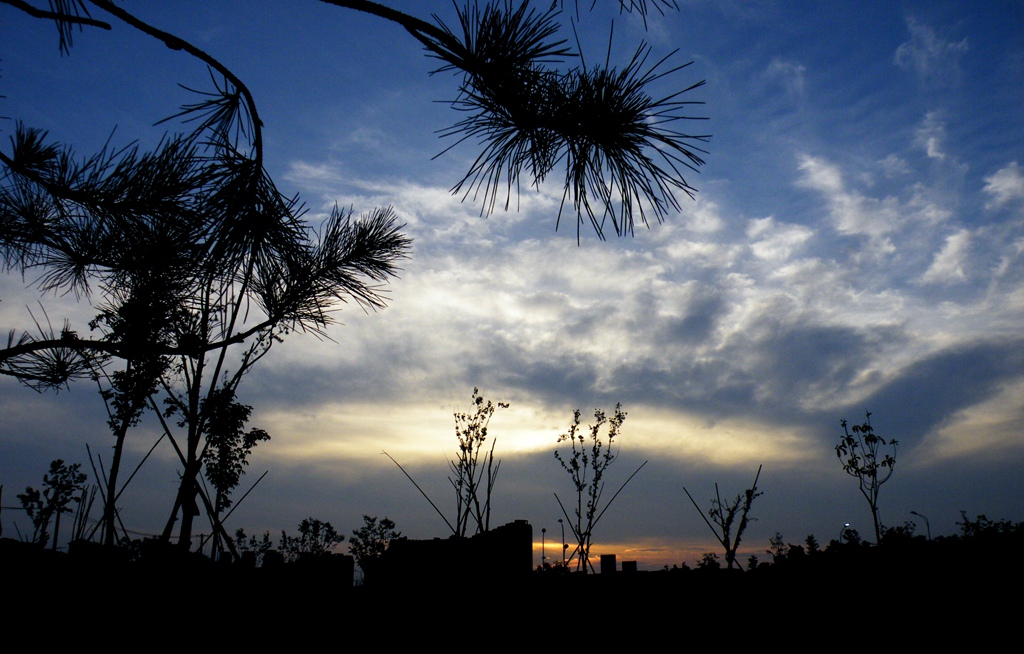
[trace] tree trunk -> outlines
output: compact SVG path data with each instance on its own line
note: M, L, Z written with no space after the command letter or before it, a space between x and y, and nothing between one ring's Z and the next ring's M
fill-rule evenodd
M113 546L115 542L116 509L115 505L117 490L117 480L124 442L129 425L127 420L123 419L115 436L114 452L109 471L107 483L107 489L103 520L103 543L108 546Z

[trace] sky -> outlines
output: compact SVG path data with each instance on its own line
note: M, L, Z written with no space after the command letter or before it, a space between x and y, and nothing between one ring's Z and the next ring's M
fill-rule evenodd
M492 524L527 519L557 557L560 509L573 487L552 454L578 408L584 424L620 403L627 413L605 497L647 460L594 530L593 554L612 553L648 569L698 560L703 552L722 551L685 492L707 511L717 485L724 500L743 492L763 467L742 552L764 558L774 533L795 544L811 533L826 544L846 523L871 538L869 507L835 455L843 418L859 424L869 410L877 434L898 440L896 471L880 492L881 520L894 527L927 515L933 535L956 533L960 514L1024 521L1024 49L1024 4L1021 0L865 2L684 1L663 15L621 16L611 2L581 3L577 31L587 61L604 59L614 23L610 61L624 63L643 39L656 57L691 65L659 81L658 91L677 91L705 79L686 99L701 101L691 131L711 134L704 168L686 178L699 192L661 223L606 242L557 218L561 189L556 182L522 190L509 209L482 216L480 201L450 193L480 150L472 141L454 148L437 134L461 117L449 105L458 84L403 30L378 18L320 3L265 0L245 16L233 2L121 3L142 18L203 48L247 81L265 124L267 168L285 195L299 194L315 224L336 205L362 212L393 205L414 245L380 312L343 305L325 338L290 334L243 381L238 395L272 439L256 448L240 490L270 471L228 520L228 528L277 535L313 515L350 534L366 515L387 516L411 539L448 535L443 521L383 451L396 458L447 515L454 510L446 463L455 453L453 412L468 411L473 389L511 406L494 414L490 430L502 463L493 500ZM7 149L16 119L85 154L111 143L151 146L180 123L156 125L210 82L204 66L115 22L113 30L77 32L70 55L60 56L55 28L0 5L0 146ZM25 533L29 521L11 508L25 485L38 485L52 458L88 465L87 446L108 461L111 441L101 400L89 381L43 395L0 378L0 484L4 484L3 536ZM156 448L122 496L122 519L140 535L158 533L169 514L179 471L166 441ZM0 276L0 328L28 330L44 311L55 324L67 317L82 331L96 312L85 300L39 293L31 273ZM160 435L151 418L129 435L128 470L135 467ZM456 20L450 1L386 3L424 19ZM571 2L562 16L565 38L576 15Z

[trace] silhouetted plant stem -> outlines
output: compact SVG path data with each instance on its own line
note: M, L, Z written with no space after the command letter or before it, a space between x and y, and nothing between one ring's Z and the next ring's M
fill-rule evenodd
M706 516L687 489L683 489L689 499L724 549L727 568L731 569L734 565L738 568L742 569L736 560L736 554L744 532L750 520L749 513L755 499L764 493L757 492L757 484L763 466L759 466L752 486L734 499L731 504L722 503L717 482L715 486L716 495ZM740 519L734 537L731 531L738 514Z
M618 456L613 451L614 442L626 417L626 412L622 411L621 404L616 404L613 417L608 418L600 408L594 411L595 423L589 426L589 443L587 434L580 431L580 411L576 409L568 432L560 435L557 442L570 442L570 451L563 455L556 450L553 455L571 478L578 497L572 519L556 492L555 496L577 542L577 546L569 560L576 558L578 571L594 570L589 558L593 530L600 518L623 489L647 462L646 461L623 483L605 506L601 509L601 499L604 488L603 476L607 468ZM602 440L600 432L607 423L608 429L606 440Z
M268 470L262 474L238 500L234 502L232 508L224 515L223 521L226 521L234 511L236 509L241 505L246 498L267 475L270 471Z
M455 509L454 524L448 520L436 505L401 465L386 452L384 452L400 469L442 518L455 536L466 537L471 521L475 523L475 533L482 533L489 529L492 494L501 462L494 460L495 438L481 463L480 457L488 435L489 422L496 410L509 407L508 403L486 401L477 388L473 388L471 412L454 412L457 447L456 457L448 462L451 475L447 478L455 493ZM481 502L480 494L486 495Z
M396 465L434 509L446 524L453 534L457 534L457 530L448 520L443 513L431 499L404 468L399 462L386 452L382 452L386 456L393 461Z

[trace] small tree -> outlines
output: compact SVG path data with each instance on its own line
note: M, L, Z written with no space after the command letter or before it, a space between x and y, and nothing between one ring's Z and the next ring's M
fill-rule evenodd
M775 535L769 538L770 547L771 548L765 551L772 556L774 563L779 563L785 557L786 549L786 544L783 536L780 532L776 532Z
M265 556L272 548L272 544L269 531L265 532L261 538L258 538L254 535L248 537L243 528L238 528L235 533L234 544L241 557L243 557L247 554L251 554L253 563L256 567L261 566Z
M81 501L79 494L83 489L88 476L80 471L80 464L66 465L62 459L51 461L49 472L43 476L43 487L41 491L30 486L26 488L26 492L16 495L33 524L32 542L44 548L49 540L48 530L51 519L54 520L54 534L51 548L56 550L59 534L61 513L71 512L68 503Z
M349 541L349 551L364 574L364 581L373 576L378 561L390 545L391 541L401 536L400 532L395 531L395 522L386 517L379 521L375 516L363 515L364 526L354 531Z
M736 554L743 534L750 521L749 513L754 500L764 493L757 491L757 483L762 467L760 466L751 487L742 494L737 495L731 503L722 503L717 482L715 485L716 495L706 517L684 486L684 491L725 550L725 559L727 568L740 567L736 560ZM736 530L734 537L731 532L735 524ZM739 523L735 523L738 515Z
M286 532L282 531L280 549L290 561L297 561L301 558L320 558L331 554L335 546L344 541L344 536L336 531L330 522L323 522L318 519L310 517L302 521L298 526L299 535L295 537L289 537Z
M452 475L448 478L455 491L456 499L456 508L454 525L400 464L386 452L383 453L394 462L442 518L455 536L466 537L470 524L475 524L475 534L489 531L489 524L492 493L500 465L500 461L495 462L493 455L496 441L492 440L492 446L481 459L488 433L489 422L497 409L510 407L508 403L485 401L478 388L474 386L470 413L454 413L458 453L454 459L448 462Z
M495 462L493 454L497 439L492 439L491 446L481 461L481 455L487 439L489 422L497 409L510 407L508 403L499 402L495 405L489 400L485 401L478 388L474 386L472 398L472 408L469 413L454 413L458 452L455 459L448 462L453 476L448 478L456 493L456 535L465 537L471 521L475 524L475 533L481 533L489 530L492 493L500 465L500 461Z
M984 514L980 514L973 521L968 517L966 511L960 510L961 520L954 523L959 526L961 532L960 537L966 539L984 537L995 537L1024 531L1024 522L1015 524L1011 521L1003 519L997 520L991 520Z
M208 415L206 446L200 458L204 463L205 475L216 492L213 504L214 510L213 519L218 526L222 521L222 515L232 504L231 493L239 483L250 454L258 442L269 440L270 436L263 429L255 428L244 430L253 407L236 402L233 390L225 386L204 401L204 409ZM220 551L221 529L214 532L214 551Z
M861 425L854 425L848 429L846 419L839 421L845 433L835 448L836 454L842 463L844 471L858 480L859 490L868 502L872 515L876 544L881 542L881 524L879 519L878 498L880 488L893 474L897 444L895 439L887 440L875 434L870 421L871 412L866 412L866 422ZM891 447L891 454L881 449Z
M204 407L209 413L207 441L202 456L206 476L216 491L215 510L218 515L232 505L230 494L238 484L252 450L258 442L269 440L270 436L263 429L253 428L245 432L244 428L253 408L235 401L233 392L225 388L211 397L208 403L215 406Z
M557 443L569 442L571 450L564 455L556 450L553 454L562 467L570 476L577 494L577 501L574 511L575 520L570 517L556 492L555 496L578 544L568 560L576 559L578 571L594 570L589 558L593 529L621 491L647 462L643 463L622 485L601 509L601 503L604 487L604 473L618 455L613 450L614 440L619 434L626 415L620 404L616 404L613 417L608 418L603 410L595 409L595 423L589 426L589 432L580 431L580 410L574 410L574 418L568 432L559 436ZM606 440L602 440L600 433L606 424L608 428Z

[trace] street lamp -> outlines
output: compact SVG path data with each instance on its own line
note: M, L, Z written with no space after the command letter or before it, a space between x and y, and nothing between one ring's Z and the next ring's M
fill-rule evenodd
M840 531L839 538L839 542L841 546L843 541L843 536L846 530L850 527L850 523L844 523L844 524Z
M542 569L546 561L546 552L545 548L546 544L546 528L542 528Z
M929 542L931 540L930 525L928 518L922 514L912 510L911 509L910 513L917 516L922 518L926 522L926 526L928 538Z
M566 564L566 560L565 560L567 548L568 546L565 541L564 530L564 526L563 519L559 518L558 523L560 524L561 530L562 553L563 555L563 568Z

